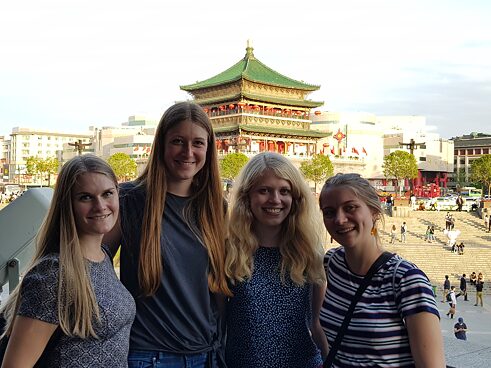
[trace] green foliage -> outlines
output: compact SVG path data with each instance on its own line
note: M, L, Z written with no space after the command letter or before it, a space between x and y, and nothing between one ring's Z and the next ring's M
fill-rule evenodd
M313 181L315 185L315 190L317 193L317 184L324 182L328 178L333 175L333 165L329 157L324 155L316 154L310 160L301 162L300 170L303 174L307 180Z
M491 154L486 154L477 159L472 161L470 170L471 174L470 176L472 180L477 182L483 184L483 186L487 186L488 194L490 193L491 189Z
M233 180L238 174L243 167L247 163L249 159L245 154L241 153L232 153L227 155L220 160L219 164L221 177L224 179L228 179Z
M417 163L415 157L411 154L405 151L397 150L384 157L383 166L382 164L384 176L387 178L394 178L397 180L397 184L401 179L415 179L418 175L418 170Z
M119 152L114 154L109 157L107 161L115 173L115 174L119 181L125 181L133 179L137 176L137 164L128 154Z
M42 181L44 175L47 175L48 186L51 186L51 174L57 174L59 166L59 160L55 157L49 157L44 159L37 157L31 156L26 159L26 167L28 175L40 175Z

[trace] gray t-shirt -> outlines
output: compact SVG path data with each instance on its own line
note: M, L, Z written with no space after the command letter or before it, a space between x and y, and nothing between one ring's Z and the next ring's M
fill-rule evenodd
M72 368L85 367L92 368L101 367L127 367L127 359L129 344L129 335L135 312L135 304L133 298L117 278L111 262L108 255L102 262L94 262L88 261L91 280L99 308L101 320L100 324L94 322L95 331L99 339L91 337L84 339L62 335L47 358L47 367L68 367ZM37 265L26 274L23 280L21 290L21 296L18 315L40 320L52 324L59 324L57 295L58 291L59 259L58 254L49 254L41 259Z
M122 231L121 252L121 280L135 298L137 311L130 338L130 350L157 351L188 354L209 351L218 345L217 327L218 311L208 285L208 253L205 247L191 230L183 217L184 210L190 198L180 197L167 193L161 230L161 246L163 270L160 286L154 296L142 297L138 281L138 264L142 221L145 202L145 190L132 183L124 183L120 190L120 211Z

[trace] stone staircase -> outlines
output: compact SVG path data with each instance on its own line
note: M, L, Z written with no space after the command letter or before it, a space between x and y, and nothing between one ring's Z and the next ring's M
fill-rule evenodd
M484 222L475 212L450 212L455 219L455 229L462 231L457 239L457 243L464 242L465 247L463 256L451 252L451 247L447 246L448 239L444 233L446 212L428 211L409 211L399 211L405 214L405 217L393 217L385 216L385 226L381 229L380 234L384 248L389 251L397 254L414 263L425 272L432 284L436 285L438 294L441 295L445 275L449 275L451 283L459 291L460 277L464 272L468 278L473 271L477 274L482 271L484 278L484 293L491 296L491 233L485 232ZM435 241L429 243L425 241L425 234L428 226L435 226ZM400 227L403 221L407 224L408 232L406 236L407 243L400 243ZM397 235L395 244L390 244L390 229L394 223L396 225ZM474 300L475 288L468 283L468 290L471 300ZM329 248L339 245L329 243L330 236L326 233L326 243Z
M491 294L491 233L485 232L484 222L475 212L451 212L455 220L455 229L462 231L457 239L457 243L463 242L465 246L463 256L451 252L451 248L447 244L448 239L444 233L446 212L428 211L408 211L406 217L385 217L385 227L381 232L382 241L387 250L398 254L414 263L426 273L432 284L437 286L438 291L442 289L444 275L449 275L451 282L458 290L460 277L464 272L468 277L473 271L477 273L482 272L484 277L484 290L485 294ZM435 235L436 241L429 243L424 240L427 226L435 226ZM400 226L404 220L408 226L407 243L400 243ZM395 244L390 244L390 230L392 223L396 225L398 237ZM468 290L473 299L474 287L469 285Z

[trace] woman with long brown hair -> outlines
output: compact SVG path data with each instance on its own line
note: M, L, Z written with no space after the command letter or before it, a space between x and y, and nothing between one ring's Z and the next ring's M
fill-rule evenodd
M130 339L129 367L137 367L141 364L158 364L155 366L195 367L214 366L220 345L219 308L220 295L230 294L224 271L224 203L218 167L215 138L209 119L201 107L191 102L181 102L172 106L164 113L157 128L152 149L147 167L135 181L122 184L120 194L120 223L108 237L115 250L121 243L121 280L136 299L137 312Z

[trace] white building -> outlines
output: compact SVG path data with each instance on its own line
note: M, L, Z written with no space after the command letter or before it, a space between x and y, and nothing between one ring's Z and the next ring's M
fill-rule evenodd
M14 127L10 135L9 154L8 160L9 170L9 181L20 183L25 182L26 170L26 161L28 157L37 157L43 159L55 157L59 157L60 153L63 149L64 145L80 141L84 143L89 143L92 135L86 134L64 133L34 129L19 127Z

